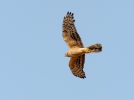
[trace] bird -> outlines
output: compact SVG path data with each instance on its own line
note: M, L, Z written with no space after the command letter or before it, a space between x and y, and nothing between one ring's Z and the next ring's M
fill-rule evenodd
M81 39L80 35L79 35L75 26L75 23L74 14L68 11L66 15L63 19L62 28L62 36L67 45L68 45L69 49L67 53L65 53L65 57L70 57L69 66L71 71L74 76L85 79L86 77L85 73L83 69L84 69L85 58L85 54L91 53L95 53L103 51L102 50L102 45L98 43L90 46L84 47L84 46Z

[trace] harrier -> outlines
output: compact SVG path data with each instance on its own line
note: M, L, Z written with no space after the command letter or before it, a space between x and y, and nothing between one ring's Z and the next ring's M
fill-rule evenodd
M67 13L63 20L62 29L62 35L64 40L67 44L69 48L69 50L65 55L66 57L70 57L69 65L70 69L72 72L74 76L81 78L84 78L82 79L86 78L85 73L83 70L84 66L85 58L85 54L90 53L96 52L100 52L102 51L102 47L101 44L96 44L86 47L84 47L81 39L78 33L74 24L75 20L74 21L73 13L69 12L67 12Z

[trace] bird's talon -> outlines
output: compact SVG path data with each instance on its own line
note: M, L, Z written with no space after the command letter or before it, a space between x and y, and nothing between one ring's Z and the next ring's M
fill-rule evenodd
M86 49L85 51L86 53L90 53L92 51L90 49Z

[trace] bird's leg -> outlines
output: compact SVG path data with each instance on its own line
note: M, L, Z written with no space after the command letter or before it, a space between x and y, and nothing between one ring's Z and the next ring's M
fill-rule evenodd
M85 51L85 53L90 53L91 51L91 50L87 48L83 51Z

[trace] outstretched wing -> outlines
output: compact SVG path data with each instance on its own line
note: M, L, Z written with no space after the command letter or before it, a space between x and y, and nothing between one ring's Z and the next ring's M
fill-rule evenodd
M79 77L84 79L85 77L86 79L85 72L83 71L85 59L85 54L80 56L75 57L71 57L70 60L69 65L70 69L72 72L74 76Z
M68 44L69 48L78 47L83 47L83 44L81 39L78 33L77 32L77 31L74 24L75 20L74 21L73 13L69 12L66 13L68 14L64 17L63 21L62 30L62 34L63 38L67 44Z

